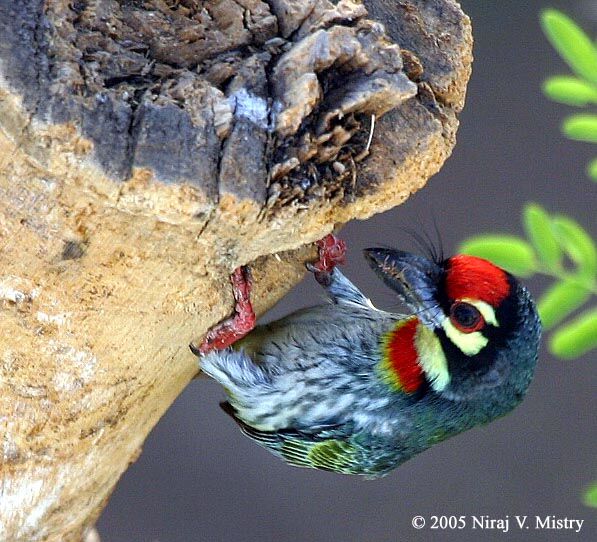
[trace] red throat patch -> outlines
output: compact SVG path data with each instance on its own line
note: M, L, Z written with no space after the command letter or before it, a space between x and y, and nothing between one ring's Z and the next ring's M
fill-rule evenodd
M387 334L384 341L383 363L382 367L388 378L394 387L408 393L413 393L420 387L424 380L422 370L418 362L418 355L415 344L415 336L419 322L417 318L412 318Z
M449 259L446 271L446 291L449 299L454 300L468 298L483 301L494 307L498 307L510 292L510 285L505 271L486 260L476 257L465 255L458 255Z

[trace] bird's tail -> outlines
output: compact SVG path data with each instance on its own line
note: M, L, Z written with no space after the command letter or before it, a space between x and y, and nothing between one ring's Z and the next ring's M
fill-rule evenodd
M205 373L217 381L229 391L233 395L243 395L243 391L249 388L253 388L270 384L270 380L269 376L262 366L256 365L248 355L242 351L224 350L222 351L213 351L200 358L200 369Z

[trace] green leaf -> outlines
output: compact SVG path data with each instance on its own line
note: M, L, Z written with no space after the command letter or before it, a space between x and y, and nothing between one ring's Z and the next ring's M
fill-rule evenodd
M543 327L547 330L558 324L573 312L583 305L589 299L590 295L588 290L571 281L561 281L550 286L537 302L538 310L542 321Z
M588 164L587 168L587 172L589 176L592 180L597 182L597 158L595 158Z
M553 354L564 359L570 359L579 357L592 349L597 348L597 308L594 308L582 314L571 322L555 331L551 337L550 344L550 349Z
M597 87L585 81L575 77L569 76L555 76L546 80L543 85L543 92L552 100L569 105L576 106L585 106L593 103L597 103Z
M592 83L597 83L597 49L587 34L570 18L563 13L554 9L545 9L541 15L541 22L544 32L553 46L576 74Z
M562 257L562 252L552 229L550 215L540 206L534 203L530 203L525 206L523 213L523 220L527 236L532 243L541 261L551 270L559 270Z
M597 273L597 249L593 240L589 234L575 221L565 216L557 215L552 220L552 228L555 236L563 250L568 254L571 259L577 266L577 275L582 278L587 280L592 284Z
M489 260L510 272L521 277L529 277L535 272L536 268L535 254L531 246L525 241L519 237L504 235L481 235L470 238L461 245L459 251L468 254L483 258Z
M593 143L597 143L597 115L589 114L578 114L567 117L564 121L562 127L563 133L569 138L574 140Z
M583 504L588 507L597 508L597 482L593 482L584 492L583 497Z

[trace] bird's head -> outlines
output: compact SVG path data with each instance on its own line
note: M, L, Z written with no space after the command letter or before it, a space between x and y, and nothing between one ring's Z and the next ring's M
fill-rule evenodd
M536 308L527 289L511 275L487 260L467 255L458 255L438 262L402 251L377 248L365 250L365 257L378 275L408 307L414 317L401 322L384 339L384 364L393 383L404 391L414 391L426 382L430 388L447 399L485 404L493 416L501 408L504 414L520 401L529 385L536 365L541 328Z

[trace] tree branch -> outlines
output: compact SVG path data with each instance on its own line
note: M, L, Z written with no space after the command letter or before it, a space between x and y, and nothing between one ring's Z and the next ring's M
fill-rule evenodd
M315 255L308 245L354 217L363 219L402 202L440 168L452 149L471 64L470 22L454 1L324 0L116 1L0 0L0 504L0 532L7 541L79 540L98 517L120 475L138 456L146 435L198 369L187 345L232 311L233 302L227 275L238 265L252 263L255 307L262 314L302 277L304 261Z

